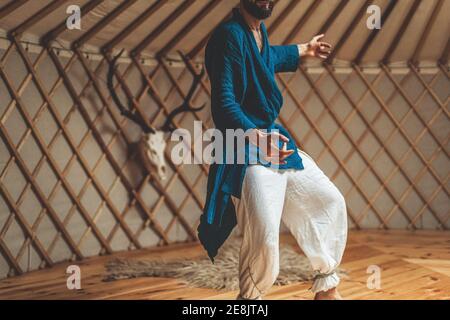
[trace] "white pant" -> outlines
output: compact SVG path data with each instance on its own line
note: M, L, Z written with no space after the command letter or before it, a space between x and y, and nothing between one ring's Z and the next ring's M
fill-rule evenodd
M276 280L279 272L279 234L281 218L295 238L298 244L309 260L317 276L311 289L314 293L327 290L337 286L339 282L339 278L335 271L341 260L347 239L347 214L345 200L342 194L306 152L299 150L304 166L304 170L278 170L258 165L250 165L247 169L243 183L241 199L232 198L235 205L238 224L243 234L243 239L240 251L239 272L240 296L245 299L254 299L259 298L267 292Z

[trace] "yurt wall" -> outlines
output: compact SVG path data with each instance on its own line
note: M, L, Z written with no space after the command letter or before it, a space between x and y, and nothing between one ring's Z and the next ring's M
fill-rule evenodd
M114 73L114 86L121 101L149 124L159 129L172 110L184 102L196 75L201 73L203 48L212 28L225 18L238 1L117 1L2 1L0 5L0 26L2 30L0 63L0 278L50 266L61 261L179 242L196 240L196 229L205 199L208 164L174 165L170 160L172 141L167 133L166 159L168 166L167 179L163 181L145 169L137 153L137 145L143 129L121 114L108 89L107 82L110 60L124 47L126 51ZM273 17L267 23L272 43L301 43L322 32L334 47L333 57L324 65L311 60L301 65L298 72L278 75L277 80L283 93L284 105L278 121L288 128L302 148L312 156L323 170L345 195L351 228L414 229L448 229L450 225L448 199L449 76L448 72L449 28L446 12L450 12L450 0L424 1L372 1L382 8L383 28L370 31L365 25L367 1L315 1L279 0ZM210 94L208 78L203 77L188 104L194 108L206 104L202 111L182 113L175 118L176 127L193 131L194 120L202 121L203 130L214 126L209 112ZM82 30L66 29L67 7L74 4L82 8Z

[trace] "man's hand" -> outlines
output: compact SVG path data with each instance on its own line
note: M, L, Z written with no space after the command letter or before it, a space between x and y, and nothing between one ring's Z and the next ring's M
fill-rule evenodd
M327 59L331 51L332 46L329 43L320 41L319 40L324 37L324 34L320 34L312 38L312 40L305 44L301 44L300 46L301 54L302 56L311 57L315 57L323 59Z
M285 159L294 153L294 150L287 150L287 142L290 140L285 136L276 132L269 132L267 133L257 129L254 129L249 136L249 142L259 147L263 154L264 160L265 160L273 164L284 164L286 163ZM279 148L278 143L280 140L284 143L282 149Z

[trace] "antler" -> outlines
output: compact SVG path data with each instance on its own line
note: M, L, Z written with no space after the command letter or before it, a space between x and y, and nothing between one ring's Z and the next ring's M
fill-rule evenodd
M173 131L174 127L173 120L175 116L183 112L196 112L202 110L206 105L206 103L199 107L190 107L190 101L205 73L204 67L203 66L200 74L194 74L194 78L191 86L183 102L180 106L176 108L168 115L166 120L162 128L163 131ZM186 65L189 63L188 59L180 50L178 52Z
M125 49L122 49L112 60L109 65L107 80L107 85L113 100L118 107L120 111L121 115L125 116L137 124L146 133L155 133L155 130L145 122L145 121L140 115L135 112L133 112L128 108L123 105L114 89L113 79L115 72L116 65L117 61L123 53ZM132 104L129 100L130 107Z

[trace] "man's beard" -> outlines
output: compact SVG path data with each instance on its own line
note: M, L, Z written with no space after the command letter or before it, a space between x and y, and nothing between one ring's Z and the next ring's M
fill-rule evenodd
M261 20L268 19L266 18L270 17L275 4L273 0L268 0L264 1L258 0L243 0L243 5L245 10L251 15L255 18ZM257 4L257 2L269 2L269 4L268 8L260 8Z

